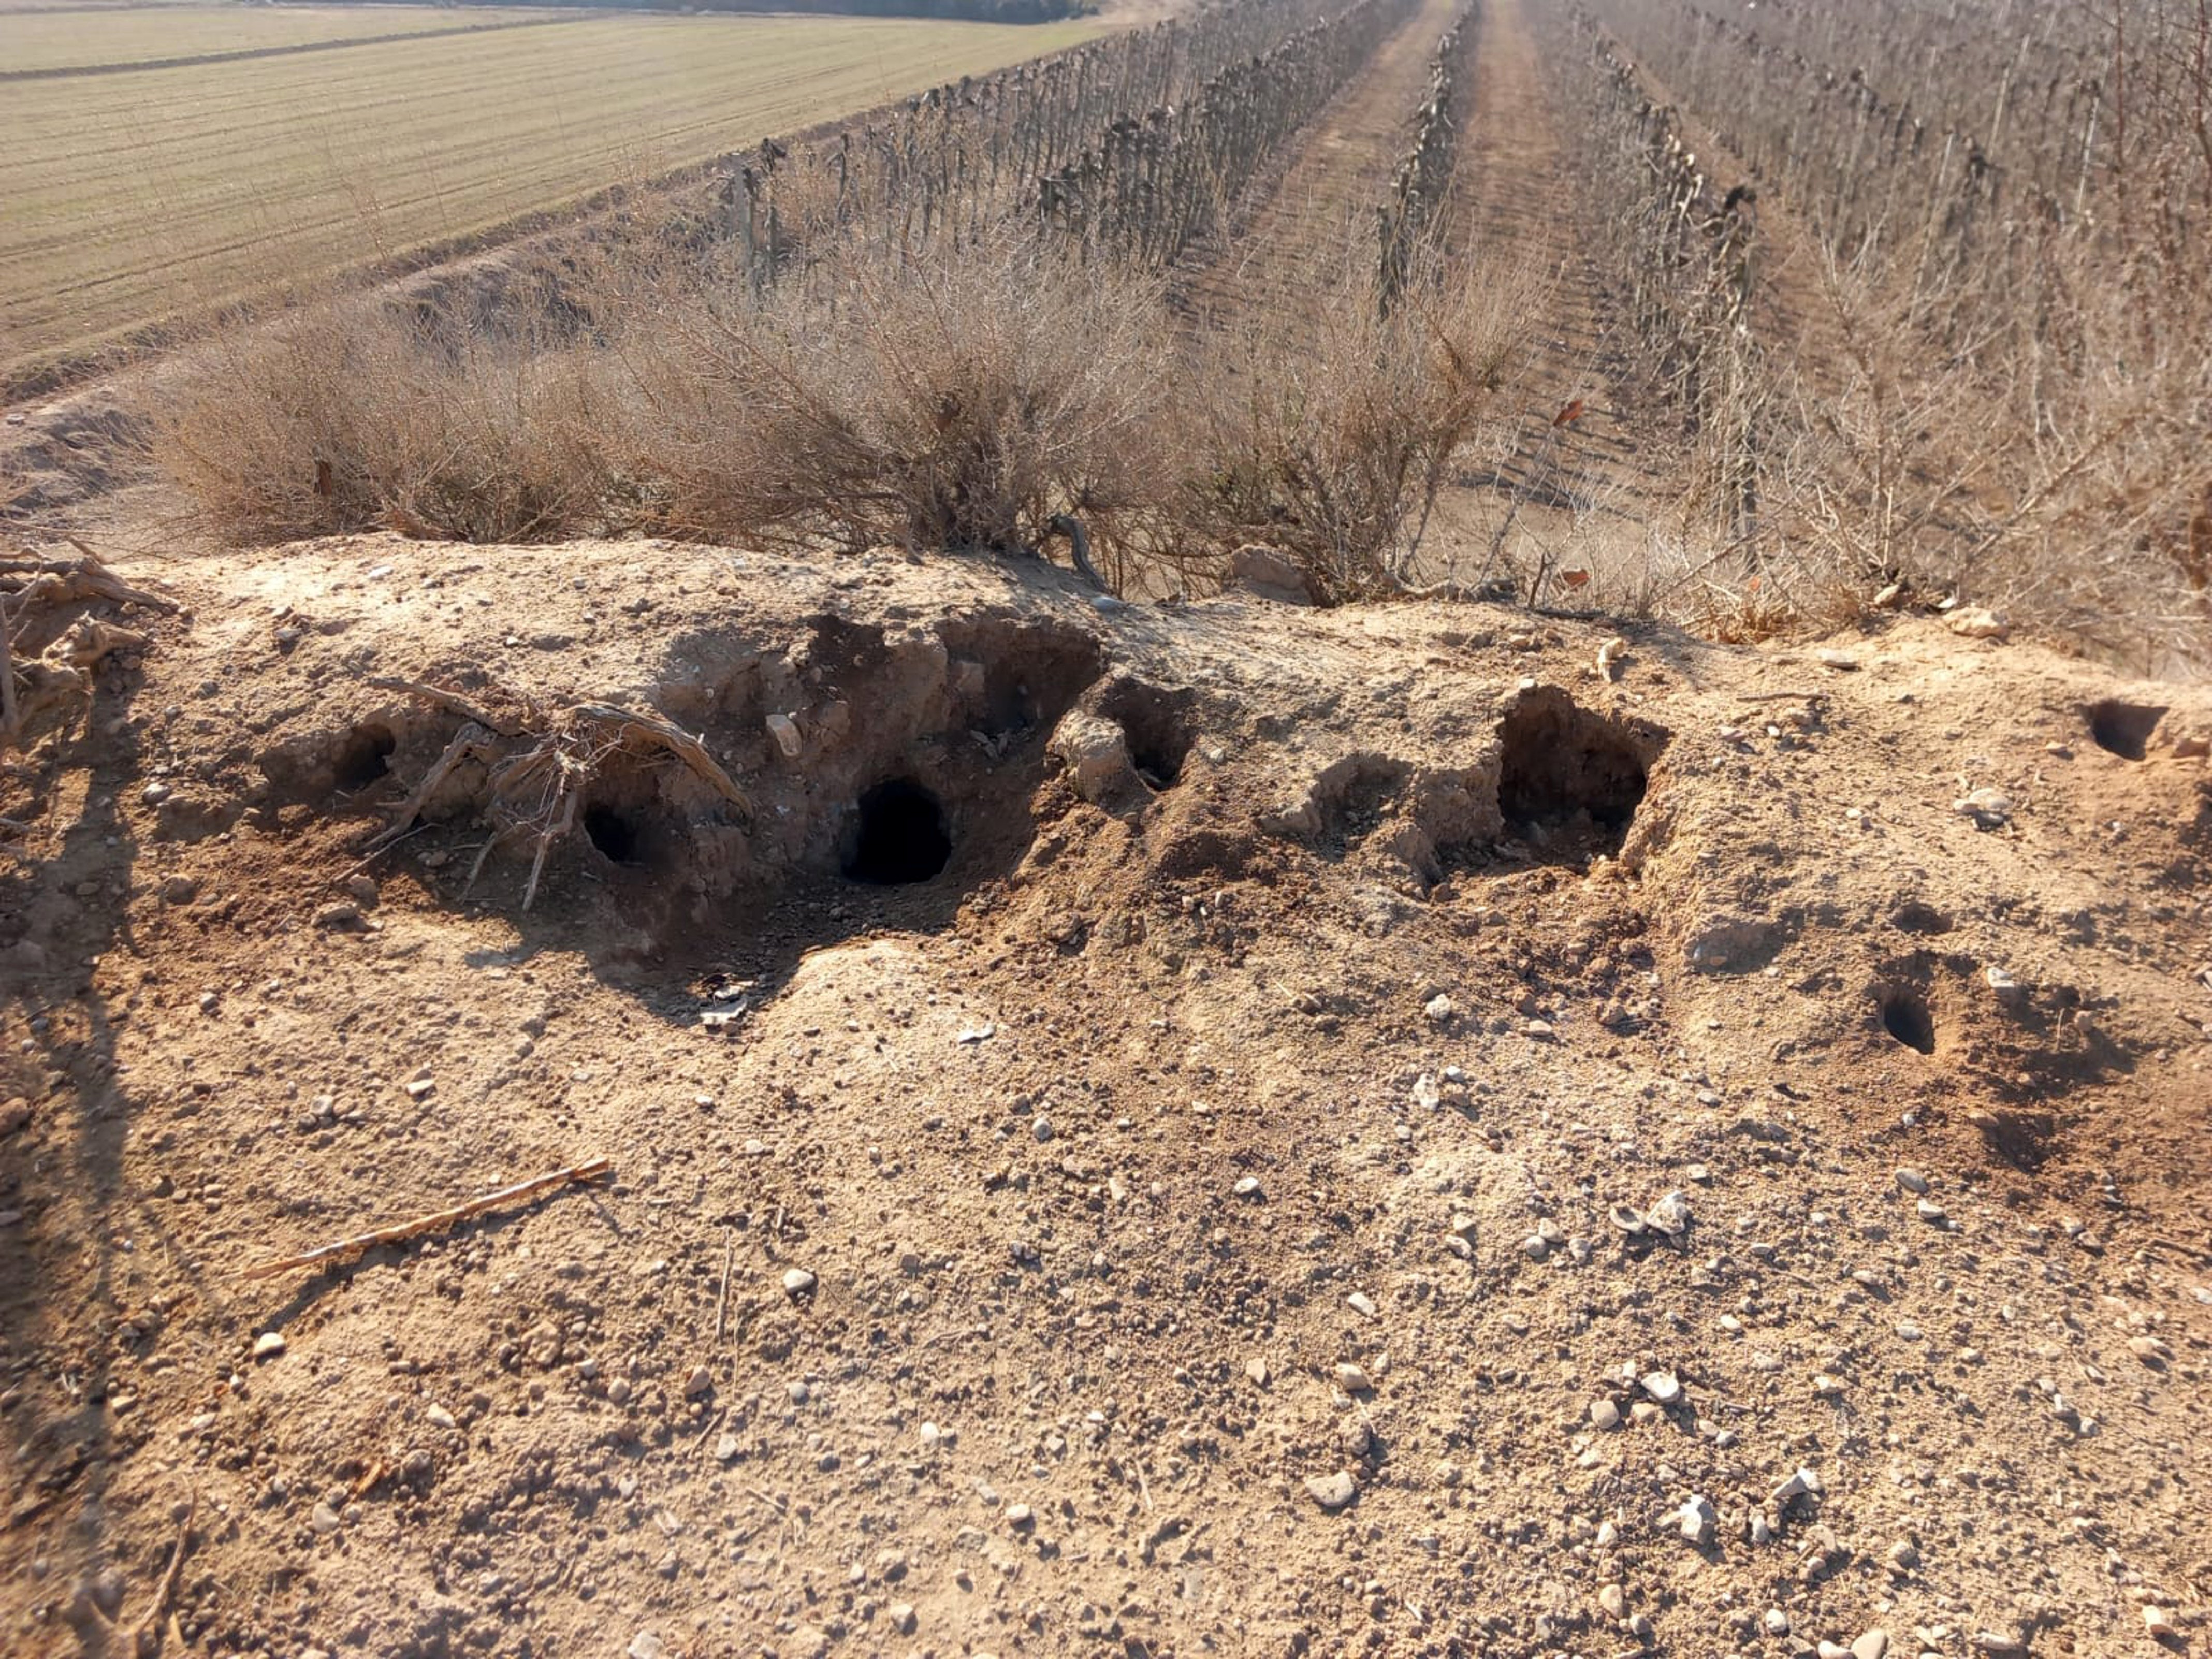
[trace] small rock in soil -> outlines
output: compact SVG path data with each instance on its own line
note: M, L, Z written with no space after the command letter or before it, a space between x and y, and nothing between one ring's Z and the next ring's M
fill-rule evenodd
M1322 1510L1332 1512L1341 1510L1352 1503L1357 1494L1357 1485L1352 1476L1347 1472L1340 1471L1307 1478L1304 1484L1309 1493Z
M1709 1500L1699 1494L1685 1501L1678 1513L1680 1531L1685 1540L1697 1545L1704 1545L1711 1537L1717 1518L1717 1512Z

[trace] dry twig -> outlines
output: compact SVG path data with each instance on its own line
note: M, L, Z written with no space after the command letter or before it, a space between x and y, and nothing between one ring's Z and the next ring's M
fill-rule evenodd
M241 1270L236 1276L246 1279L259 1279L353 1256L378 1245L404 1242L444 1230L506 1204L520 1202L573 1183L593 1179L611 1171L611 1159L599 1157L489 1193L455 1206L354 1236L311 1251Z
M438 705L503 737L513 738L520 734L522 727L515 722L496 717L463 694L441 686L392 677L372 677L368 683L375 689L403 691Z
M199 1494L196 1488L187 1503L186 1511L179 1525L167 1568L156 1587L154 1603L131 1632L126 1651L136 1659L150 1659L160 1651L162 1641L162 1623L173 1601L189 1544L190 1530L196 1516Z

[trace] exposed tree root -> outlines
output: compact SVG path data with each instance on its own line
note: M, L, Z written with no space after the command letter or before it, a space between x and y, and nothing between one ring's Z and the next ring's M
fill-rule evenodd
M748 818L752 815L749 799L699 740L657 714L592 701L554 712L523 699L520 719L501 719L460 692L421 682L385 678L371 682L380 688L403 690L464 717L466 723L397 811L374 846L386 845L408 830L455 768L471 759L488 763L492 836L479 850L464 891L471 890L492 852L506 841L527 835L535 843L522 904L526 912L534 902L547 859L554 846L575 828L590 783L616 755L657 751L671 756Z
M40 654L18 663L17 643L28 629L25 619L34 607L88 603L137 605L170 614L179 610L174 602L120 581L88 550L79 559L60 561L29 558L0 559L0 744L13 746L25 729L53 708L82 697L89 702L92 676L110 654L145 650L152 642L148 635L89 616L80 617Z

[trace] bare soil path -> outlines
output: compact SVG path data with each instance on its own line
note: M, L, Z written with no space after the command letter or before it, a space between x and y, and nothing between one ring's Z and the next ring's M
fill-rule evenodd
M1196 319L1214 325L1233 318L1277 315L1321 298L1327 284L1316 277L1335 275L1347 259L1373 259L1373 210L1383 198L1394 168L1408 140L1413 114L1425 92L1431 55L1459 7L1459 0L1425 0L1421 8L1329 106L1273 188L1263 192L1228 240L1205 247L1190 264L1183 294Z
M1577 176L1572 141L1524 0L1488 0L1480 15L1470 114L1460 151L1455 253L1498 274L1523 273L1542 284L1543 309L1530 319L1533 349L1514 395L1525 408L1498 453L1462 471L1455 499L1444 504L1449 564L1437 574L1468 577L1467 560L1489 562L1501 545L1562 568L1597 556L1606 547L1640 550L1648 519L1662 503L1668 475L1662 428L1630 361L1626 319L1609 300L1595 255L1606 227L1595 222ZM1562 422L1559 416L1579 402L1582 413Z

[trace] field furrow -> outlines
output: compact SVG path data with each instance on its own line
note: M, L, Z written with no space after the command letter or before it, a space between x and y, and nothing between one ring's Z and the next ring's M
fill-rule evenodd
M9 209L0 226L0 363L13 368L314 273L476 234L629 179L641 179L943 82L1054 51L1097 33L1091 23L1012 27L902 20L652 16L385 43L354 50L0 85L0 124L10 132Z

